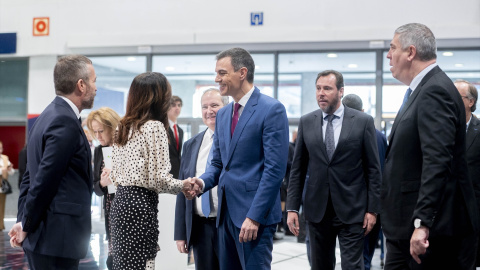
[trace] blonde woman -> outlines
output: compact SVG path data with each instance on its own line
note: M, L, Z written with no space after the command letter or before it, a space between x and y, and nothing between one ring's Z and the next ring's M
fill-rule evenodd
M112 108L104 107L94 111L93 111L88 115L86 123L90 133L95 139L99 141L100 145L95 148L93 159L93 168L94 172L93 175L94 191L99 196L104 196L103 205L105 212L105 225L106 235L108 242L108 255L106 263L108 269L112 270L112 262L113 262L111 241L110 222L110 210L114 197L114 193L108 193L108 185L112 184L111 180L107 176L102 177L102 172L105 166L103 155L102 148L113 146L113 135L121 118Z

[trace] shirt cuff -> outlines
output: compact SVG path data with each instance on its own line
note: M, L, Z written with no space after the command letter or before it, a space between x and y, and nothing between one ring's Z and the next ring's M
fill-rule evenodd
M205 185L205 183L203 179L199 178L198 178L202 183L202 187L201 192L204 193Z

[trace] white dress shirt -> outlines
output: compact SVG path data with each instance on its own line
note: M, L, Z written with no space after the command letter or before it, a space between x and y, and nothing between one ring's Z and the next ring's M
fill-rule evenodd
M214 133L211 129L207 129L203 137L202 143L200 147L197 159L195 177L199 177L201 175L205 172L206 168L207 161L210 150L213 144L213 137ZM217 186L216 186L210 190L211 196L212 194L213 207L211 210L209 217L216 217L217 215L218 203ZM205 216L202 211L201 195L200 197L196 198L195 202L194 213L202 217L206 217Z
M434 63L428 66L418 74L415 77L412 81L409 86L413 93L423 79L427 73L431 71L433 68L437 66L437 63Z
M239 119L248 101L253 93L255 86L253 86L251 90L244 95L238 102L241 106L239 109L238 114L239 112ZM232 116L233 118L234 111L232 111ZM235 104L237 102L234 102L234 106Z
M332 124L334 131L335 148L336 147L337 147L338 142L342 127L343 120L344 116L344 105L341 103L339 108L333 113L336 117L332 120ZM325 142L325 137L326 129L328 122L325 118L328 114L324 112L322 112L323 116L323 122L322 129L323 139Z

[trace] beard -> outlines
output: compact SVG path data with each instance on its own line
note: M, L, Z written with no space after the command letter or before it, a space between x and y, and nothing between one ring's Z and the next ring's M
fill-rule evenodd
M93 106L94 100L94 96L90 97L90 98L86 100L82 100L82 108L85 109L91 109Z
M95 91L92 91L90 96L86 96L84 100L82 100L81 105L82 105L82 109L91 109L93 107L94 99L96 95ZM90 91L90 88L86 90L89 91Z
M330 101L328 105L324 108L321 108L322 111L327 114L333 114L335 111L339 102L339 98L337 95L335 98Z

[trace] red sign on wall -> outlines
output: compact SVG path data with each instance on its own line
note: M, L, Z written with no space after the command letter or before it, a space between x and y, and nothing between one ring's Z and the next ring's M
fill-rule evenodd
M48 36L49 34L49 17L41 17L37 18L33 18L33 36Z

